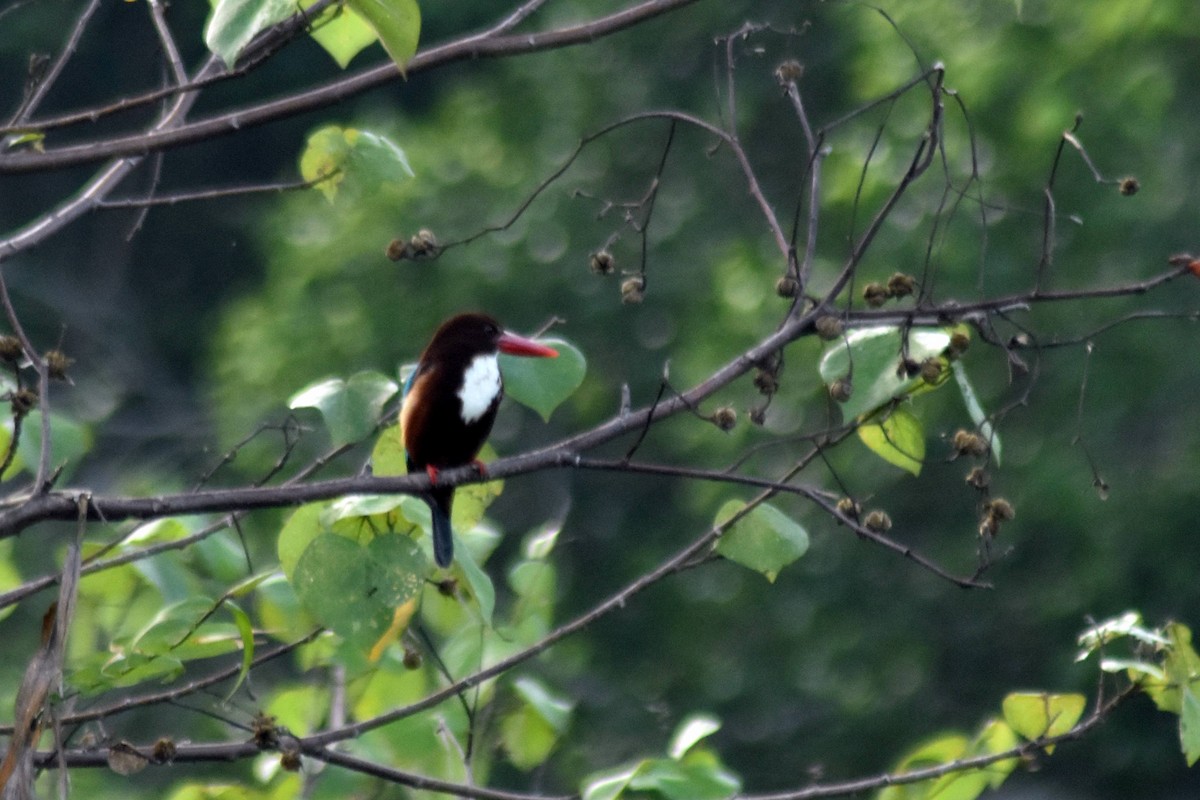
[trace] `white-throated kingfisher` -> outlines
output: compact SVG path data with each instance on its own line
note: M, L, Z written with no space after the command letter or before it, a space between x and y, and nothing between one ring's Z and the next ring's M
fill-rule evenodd
M484 467L476 458L491 430L504 389L498 361L499 352L520 356L557 357L555 349L505 331L495 320L485 314L469 313L452 317L440 326L423 352L417 366L405 385L400 417L409 474L425 469L433 485L428 498L431 509L433 548L436 564L446 568L454 558L450 517L454 488L437 486L439 471L474 463L482 474Z

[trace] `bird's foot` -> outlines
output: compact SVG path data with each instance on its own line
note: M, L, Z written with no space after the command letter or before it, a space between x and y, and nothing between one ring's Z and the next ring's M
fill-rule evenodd
M440 470L434 466L430 465L425 468L431 484L436 485L438 481Z
M487 477L487 467L484 462L478 459L473 459L471 463L481 477Z

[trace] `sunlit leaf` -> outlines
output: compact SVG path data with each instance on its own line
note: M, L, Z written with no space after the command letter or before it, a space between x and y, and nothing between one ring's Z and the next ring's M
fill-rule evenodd
M348 5L365 19L375 31L388 54L404 75L408 63L416 51L419 40L421 23L420 10L416 0L348 0Z
M721 726L721 722L715 715L703 713L693 713L686 717L676 728L668 747L668 755L674 759L680 759L698 742L719 730Z
M980 754L992 755L1010 751L1016 747L1019 742L1016 734L1010 726L1001 720L991 719L983 727L975 742L974 750ZM995 762L981 769L987 776L989 786L994 789L999 787L1020 762L1016 757Z
M859 426L857 434L866 446L886 461L915 475L920 474L925 454L925 439L922 422L906 407L896 407L882 413L882 417L876 422L870 422Z
M733 525L717 542L716 551L730 560L763 574L772 583L781 569L804 555L810 545L806 529L769 503L761 503ZM724 504L717 513L713 524L720 525L730 519L747 504L738 500L731 500Z
M543 763L567 726L573 703L552 693L540 682L528 676L521 676L514 681L513 689L522 702L518 707L504 717L501 723L501 738L511 762L520 769L528 770Z
M311 29L311 36L335 61L342 69L346 68L355 56L378 39L374 29L360 16L350 8L339 4L329 9L314 22Z
M731 797L741 789L741 780L731 772L712 754L701 751L692 751L682 760L666 758L646 762L629 783L630 788L642 791L653 791L673 800L721 800Z
M532 358L500 354L500 364L506 396L536 411L547 422L553 411L579 388L586 374L587 362L582 352L572 344L557 338L549 338L540 342L557 350L559 354L556 358Z
M1004 699L1002 705L1004 719L1015 731L1027 740L1034 741L1059 735L1071 729L1079 719L1085 707L1086 699L1082 694L1061 694L1025 692L1008 694Z

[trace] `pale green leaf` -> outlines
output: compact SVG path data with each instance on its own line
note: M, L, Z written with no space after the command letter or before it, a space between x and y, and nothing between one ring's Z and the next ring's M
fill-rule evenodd
M1189 687L1183 690L1180 720L1180 733L1182 748L1188 767L1193 766L1200 758L1200 699L1197 695L1195 690Z
M293 0L217 0L205 29L204 40L210 51L217 55L229 69L233 67L240 52L258 33L288 17L297 10Z
M1059 735L1071 729L1079 719L1085 707L1086 699L1082 694L1058 694L1039 692L1010 693L1003 699L1002 706L1004 719L1018 734L1031 741Z
M899 370L904 349L900 329L893 327L874 327L852 330L825 354L819 365L819 372L826 385L851 375L853 390L851 397L841 407L844 419L851 420L878 410L894 399L905 397L925 384L919 376L909 377ZM907 332L907 357L918 363L928 358L940 355L950 342L950 332L944 329L928 328L914 328Z
M879 420L863 424L858 429L857 433L863 443L884 460L914 475L920 474L925 454L925 442L923 426L919 419L906 407L896 407L883 412Z
M809 536L804 528L768 502L757 506L725 532L716 544L715 550L728 559L763 574L772 583L781 569L804 555L809 545ZM713 524L720 525L734 517L745 505L743 501L731 500L724 504L717 513Z
M517 356L501 353L500 365L504 380L505 395L535 411L547 422L553 411L579 388L586 374L587 364L584 354L573 345L561 339L551 338L540 342L557 350L559 354L556 358L534 358Z
M421 19L419 6L416 0L347 0L349 6L360 15L371 25L388 54L399 69L401 74L405 74L407 65L416 51L420 35Z
M253 626L247 613L231 600L226 600L224 604L234 618L241 639L242 655L242 663L236 679L225 698L226 703L236 693L247 677L254 658L255 651Z
M293 395L289 400L289 408L293 409L310 407L318 409L325 421L335 446L361 441L375 429L383 406L398 390L398 385L389 378L377 372L359 372L346 381L339 378L328 379L311 385Z
M311 36L335 61L342 69L346 68L356 55L376 41L378 37L369 23L347 6L338 4L329 9L312 24Z
M671 739L668 749L668 755L673 759L680 759L698 742L719 730L721 726L720 720L714 715L706 713L694 713L687 716L677 727Z

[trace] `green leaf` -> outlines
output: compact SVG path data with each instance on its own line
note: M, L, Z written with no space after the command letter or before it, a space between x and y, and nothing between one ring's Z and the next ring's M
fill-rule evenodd
M0 587L12 587L19 586L22 582L21 575L13 560L13 548L15 539L11 538L0 541ZM15 611L18 605L14 603L0 609L0 621L2 621Z
M857 434L866 446L886 461L909 472L915 476L920 474L925 454L925 442L922 422L906 407L896 407L885 411L879 421L859 426Z
M1082 715L1087 698L1080 694L1063 694L1024 692L1010 694L1004 698L1002 705L1003 717L1012 729L1026 739L1032 741L1059 735L1071 729ZM1052 752L1052 748L1047 748L1047 752Z
M414 175L403 150L384 136L353 128L328 125L317 130L309 136L299 164L302 178L310 182L317 182L315 187L331 202L337 197L343 186L354 187L359 193L376 191L386 183L398 183Z
M818 371L826 385L851 374L853 389L851 396L841 407L844 419L852 420L875 411L897 398L904 398L925 384L920 376L910 377L897 370L901 363L902 341L900 329L891 326L857 329L851 331L823 356ZM913 328L907 333L907 357L917 362L940 355L950 342L950 332L944 329L928 328Z
M1188 766L1193 766L1200 758L1200 698L1191 687L1183 689L1180 719L1180 734L1183 752Z
M973 750L979 754L992 755L1012 750L1019 744L1016 734L1008 724L996 719L990 719L983 727L974 744ZM994 762L981 770L987 775L989 788L997 789L1019 764L1019 759L1012 758Z
M233 600L226 600L224 604L233 616L241 638L242 650L242 663L236 680L225 697L225 703L230 700L243 683L248 674L254 658L254 635L252 623L248 615Z
M406 453L401 434L401 429L399 423L385 428L380 432L373 448L370 461L373 474L377 476L398 476L407 474Z
M481 618L485 625L491 627L495 604L495 590L494 585L489 576L481 569L469 547L460 547L456 549L455 564L466 582L466 586L477 601Z
M63 468L59 479L62 484L68 481L86 453L91 449L93 438L89 427L51 412L50 416L51 432L51 445L50 466L52 470ZM35 469L40 457L41 439L41 411L35 409L28 414L22 425L22 432L18 446L18 454L26 468L31 471Z
M422 587L430 567L419 546L408 537L396 534L376 535L366 547L348 538L330 533L321 533L314 538L296 563L292 582L299 600L317 619L357 647L366 650L379 639L391 624L395 607L415 596Z
M312 407L320 411L330 432L334 445L338 446L360 441L372 432L378 423L383 406L398 390L398 385L384 375L374 372L359 372L346 381L339 378L328 379L311 385L292 396L289 401L289 409Z
M1164 676L1160 679L1147 674L1138 682L1159 709L1171 713L1182 714L1183 692L1200 681L1200 657L1191 645L1192 633L1188 627L1179 623L1170 623L1162 630L1166 635L1166 645L1160 645Z
M719 730L721 726L720 720L714 715L706 713L694 713L687 716L676 728L668 748L668 755L673 759L679 760L698 742Z
M405 74L407 65L416 51L419 40L421 21L419 6L416 0L347 0L349 6L363 17L375 31L388 54L400 70L401 74Z
M715 548L718 553L733 561L763 574L770 582L774 582L780 570L804 555L809 545L809 538L805 529L769 503L761 503L733 525L718 541ZM745 507L745 502L732 500L724 504L715 516L714 525L722 525Z
M277 544L277 553L282 569L289 582L293 580L296 564L312 542L317 536L328 531L322 522L322 516L328 506L328 502L305 504L296 509L285 523L280 533Z
M609 770L593 773L584 778L581 784L581 800L615 800L621 796L628 787L632 780L645 765L647 761L640 761Z
M741 780L721 764L713 754L700 750L689 753L688 757L679 761L672 759L657 759L647 762L629 784L630 788L643 791L655 791L673 800L723 800L738 793L741 788Z
M573 705L570 701L553 695L542 683L528 676L522 676L515 680L513 686L515 692L522 701L519 707L505 716L501 723L501 739L512 763L520 769L527 770L543 763L567 726Z
M566 730L574 704L569 700L553 694L544 684L529 676L522 676L513 681L513 688L519 697L545 720L556 734L561 734Z
M980 434L989 444L995 463L999 466L1001 462L1002 449L999 435L985 413L970 382L965 370L961 362L955 360L952 364L952 369L968 412L973 422Z
M234 66L239 53L258 33L290 16L295 10L295 4L290 0L217 0L206 27L204 37L208 49L215 54L230 68Z
M378 39L377 35L369 23L347 6L335 5L313 22L311 36L335 61L342 69L346 68L355 56ZM305 7L311 6L312 2L304 2Z
M557 742L559 737L545 719L529 706L524 704L504 715L500 722L500 739L509 761L519 769L527 771L543 764Z
M900 774L943 765L964 757L969 751L969 742L966 736L958 733L948 733L924 742L903 757L894 769L893 773ZM944 776L943 778L886 787L877 796L877 800L915 800L929 798L964 800L976 796L986 784L986 780L975 779L974 785L982 784L974 795L960 796L957 791L946 792L951 788L945 779L957 776ZM959 790L971 788L964 784Z
M571 344L562 339L552 338L540 342L556 349L559 354L556 358L538 358L520 357L502 353L499 358L504 381L505 394L517 402L534 410L547 422L557 407L578 389L586 375L587 363L583 353Z

